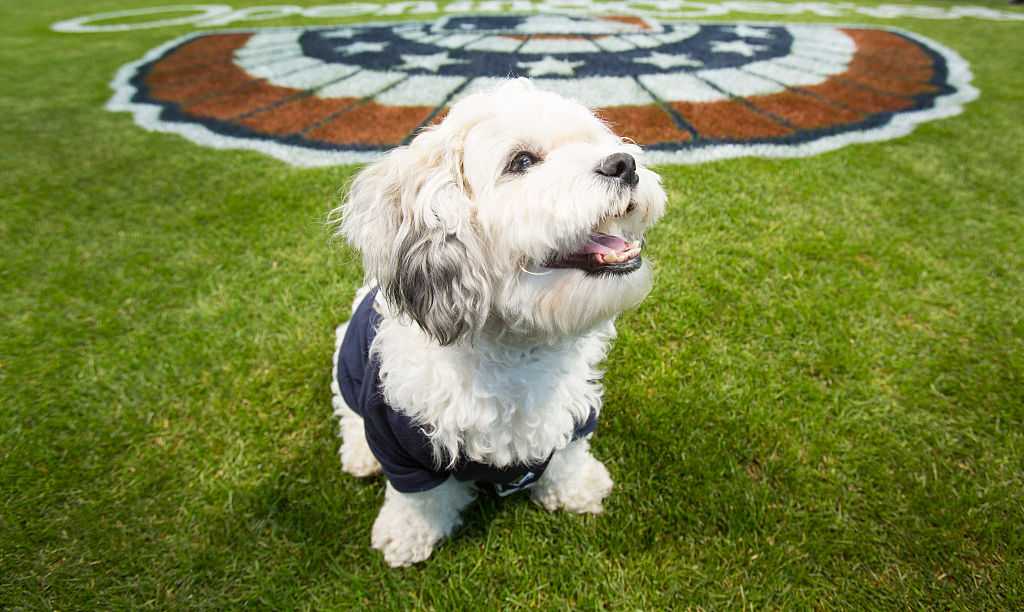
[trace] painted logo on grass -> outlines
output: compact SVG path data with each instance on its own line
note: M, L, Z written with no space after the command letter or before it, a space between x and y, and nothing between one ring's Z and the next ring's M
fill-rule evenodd
M906 134L918 123L959 113L963 103L976 97L967 63L951 50L908 32L858 26L662 23L635 16L594 18L537 15L529 16L446 17L432 22L221 32L189 35L165 44L121 70L112 85L116 91L108 109L132 112L138 124L148 129L178 133L207 147L256 149L294 164L306 166L368 161L409 140L418 128L438 119L453 102L512 75L532 76L540 87L571 96L596 109L619 133L645 145L655 163L689 163L748 155L786 157L815 154L852 143L888 139Z

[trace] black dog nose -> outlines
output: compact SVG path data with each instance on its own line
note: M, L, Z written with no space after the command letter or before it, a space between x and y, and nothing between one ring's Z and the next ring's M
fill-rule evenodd
M605 158L601 162L596 170L597 173L610 178L617 178L628 185L633 186L638 184L639 178L636 172L636 164L635 160L631 155L624 153L615 153Z

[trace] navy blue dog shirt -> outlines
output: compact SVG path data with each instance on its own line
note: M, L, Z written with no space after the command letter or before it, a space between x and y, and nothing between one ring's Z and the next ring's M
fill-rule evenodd
M426 491L444 483L451 475L461 481L473 481L493 484L498 495L505 495L528 488L538 481L551 459L535 464L521 464L499 468L460 457L452 468L437 468L429 439L423 429L408 416L396 410L385 401L380 383L378 358L369 354L381 317L373 307L377 292L375 288L365 296L352 316L337 355L337 382L345 403L363 419L367 441L372 452L379 462L385 475L396 490L405 493ZM578 439L596 431L597 413L592 408L588 420L575 428L573 439Z

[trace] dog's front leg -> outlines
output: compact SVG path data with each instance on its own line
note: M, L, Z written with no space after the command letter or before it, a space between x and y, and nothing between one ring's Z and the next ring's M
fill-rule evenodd
M385 501L373 526L371 542L373 547L383 553L386 561L392 567L408 566L427 559L441 539L450 535L461 523L460 512L474 500L475 494L472 484L449 478L446 482L430 490L416 493L402 493L396 490L388 482L386 486Z
M590 453L588 439L580 439L573 442L565 448L555 453L542 477L531 491L531 499L549 511L564 509L571 512L598 514L602 512L602 501L611 491L613 483L605 466Z

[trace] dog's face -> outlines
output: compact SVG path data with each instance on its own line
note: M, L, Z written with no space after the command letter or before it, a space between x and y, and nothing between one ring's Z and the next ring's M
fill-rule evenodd
M359 173L342 208L341 232L362 254L368 276L376 278L392 308L411 317L442 345L483 332L545 339L579 334L639 303L651 288L651 269L642 256L643 234L663 212L666 198L658 176L643 166L640 148L617 137L585 107L519 79L484 93L470 95L454 106L443 122Z

